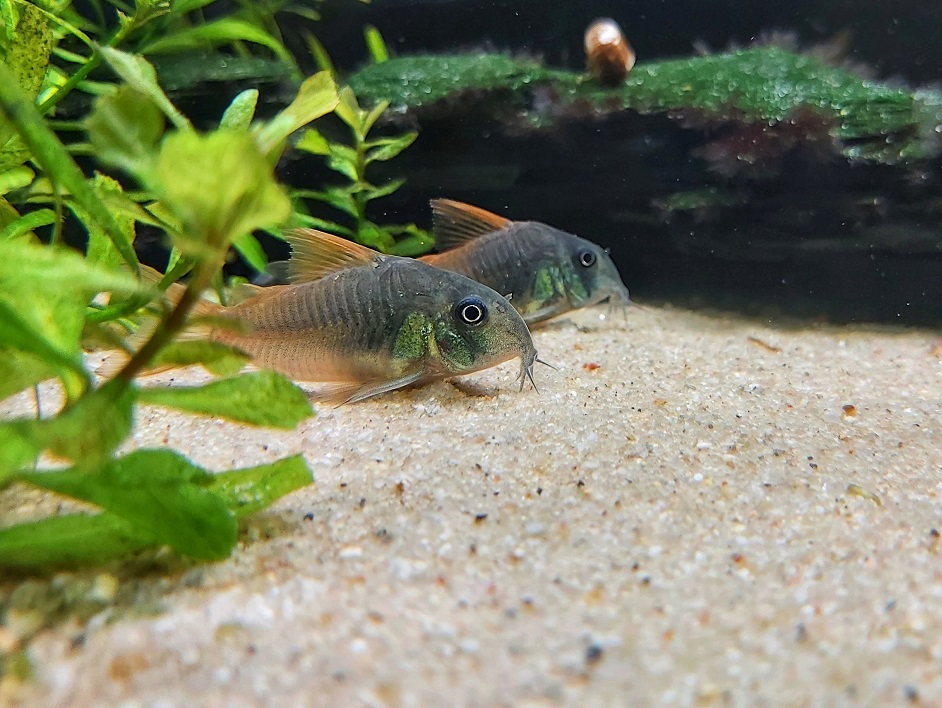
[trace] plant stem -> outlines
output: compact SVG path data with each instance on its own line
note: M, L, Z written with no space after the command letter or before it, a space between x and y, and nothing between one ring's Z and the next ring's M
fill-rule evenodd
M94 70L101 64L102 58L100 49L96 48L95 52L89 57L87 61L72 74L62 87L38 106L39 113L45 115L53 108ZM136 18L132 16L128 21L118 28L108 41L105 46L114 47L125 39L136 27Z
M366 182L365 170L367 165L366 158L365 136L360 130L355 131L356 155L356 162L355 169L358 183L363 184ZM356 208L356 231L358 240L362 243L362 233L363 225L366 220L366 207L369 197L365 191L361 190L353 194L354 201Z
M215 272L222 263L205 262L198 266L194 275L189 282L181 298L167 315L161 321L149 339L114 377L128 383L141 371L146 368L155 355L185 328L189 312L197 303L202 293L210 283Z

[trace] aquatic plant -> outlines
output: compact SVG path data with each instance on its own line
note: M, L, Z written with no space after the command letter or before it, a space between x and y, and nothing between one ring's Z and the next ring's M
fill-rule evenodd
M238 521L312 479L300 455L254 468L210 474L171 449L144 449L121 455L117 450L129 436L138 405L150 404L257 425L290 428L313 412L304 393L282 376L266 371L239 375L245 356L223 345L180 339L191 323L190 312L208 287L221 284L221 269L232 245L250 257L260 248L251 233L289 220L292 202L271 170L293 132L337 107L336 86L327 72L305 79L293 101L268 122L253 121L258 91L245 91L234 99L215 130L199 134L160 88L153 66L144 57L105 46L94 51L123 80L120 85L102 85L92 113L82 125L95 158L131 179L141 191L127 192L119 180L100 172L88 179L42 113L57 92L81 85L74 77L57 86L50 63L59 35L52 14L28 3L5 6L4 60L0 69L0 399L54 377L65 397L61 410L50 416L38 416L0 421L0 489L25 484L96 506L100 511L48 517L0 529L0 567L28 569L100 563L151 547L165 546L196 560L225 558L236 544ZM166 274L155 284L142 277L134 245L138 224L163 232L173 248ZM137 376L153 364L185 365L199 363L224 377L201 386L160 388L142 386ZM138 328L127 362L112 377L97 381L83 355L83 345L118 345L141 316L154 324ZM71 211L89 232L86 257L62 244L63 221ZM174 303L164 296L165 287L189 273L184 295ZM39 459L62 461L66 466L36 465ZM35 231L51 227L47 245Z
M367 217L367 208L370 202L392 194L404 184L404 179L391 180L382 185L374 185L367 179L367 169L373 163L393 159L414 142L418 134L412 131L396 136L371 138L370 134L376 122L389 106L387 101L379 101L368 111L361 108L352 89L346 87L340 90L340 101L334 113L350 128L353 140L351 145L330 140L314 128L306 128L296 146L300 150L325 157L329 168L348 179L347 184L326 187L320 190L295 190L294 195L301 198L309 198L326 204L347 217L348 225L311 216L301 219L305 224L344 236L382 252L408 256L418 255L430 251L435 241L429 233L413 224L401 225L377 224Z

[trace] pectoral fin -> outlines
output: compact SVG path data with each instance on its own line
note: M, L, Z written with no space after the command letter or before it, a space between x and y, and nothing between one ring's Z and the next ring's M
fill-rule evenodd
M312 398L317 401L339 405L358 402L371 397L398 389L418 382L425 376L425 372L419 371L394 380L378 382L374 381L368 382L347 382L328 384L312 394Z

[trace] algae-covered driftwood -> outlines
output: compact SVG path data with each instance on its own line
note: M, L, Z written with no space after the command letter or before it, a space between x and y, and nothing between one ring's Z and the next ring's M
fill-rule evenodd
M712 55L647 63L637 66L622 87L607 88L581 72L547 68L531 60L520 60L498 54L404 57L369 66L350 77L350 84L364 100L386 100L403 110L418 110L472 91L489 93L494 101L515 107L517 115L542 126L558 117L587 110L602 114L626 110L646 114L667 112L690 120L755 125L794 132L796 123L804 131L824 132L839 143L840 150L848 157L890 164L936 156L942 146L937 128L942 122L942 94L929 91L916 92L868 80L840 67L831 66L813 56L770 46Z

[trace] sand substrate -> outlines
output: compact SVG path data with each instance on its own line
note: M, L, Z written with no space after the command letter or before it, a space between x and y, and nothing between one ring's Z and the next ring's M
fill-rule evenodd
M534 334L540 355L560 369L537 368L540 393L515 387L516 365L339 408L326 407L292 433L250 428L149 408L141 411L132 447L171 445L212 470L247 466L302 452L315 474L316 484L281 501L247 532L231 560L145 581L161 584L159 614L147 616L114 608L78 641L75 623L43 631L30 643L36 680L6 696L38 705L240 706L245 705L731 705L942 704L942 499L942 366L934 333L845 328L777 329L758 323L664 309L632 310L625 320L590 310ZM4 412L29 412L28 397L6 401ZM176 382L204 379L199 372L185 372Z

